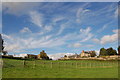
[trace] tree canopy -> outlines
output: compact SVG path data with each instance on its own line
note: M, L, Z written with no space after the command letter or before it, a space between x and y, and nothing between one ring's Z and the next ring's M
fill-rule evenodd
M107 52L105 48L101 48L100 51L99 57L100 56L106 56L107 54Z
M115 50L111 47L107 49L103 48L100 49L100 54L98 55L102 56L113 55L117 55L117 51Z
M49 58L43 49L41 53L40 51L40 58L45 59L47 59L48 61Z
M96 56L96 52L94 51L91 52L91 57L95 57Z

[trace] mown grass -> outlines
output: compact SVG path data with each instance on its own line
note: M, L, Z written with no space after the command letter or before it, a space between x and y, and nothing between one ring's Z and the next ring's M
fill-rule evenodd
M3 73L2 77L5 78L118 78L118 70L117 61L103 61L87 60L80 60L74 61L76 60L68 61L49 61L37 60L29 61L25 61L25 65L24 66L24 61L22 60L5 59L4 60L3 58L4 63L3 68Z

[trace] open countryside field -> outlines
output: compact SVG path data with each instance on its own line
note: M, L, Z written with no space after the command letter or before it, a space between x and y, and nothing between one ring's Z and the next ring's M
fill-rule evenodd
M31 60L33 61L27 60L28 61L21 60L7 59L3 59L4 62L3 67L3 73L2 77L5 78L118 78L118 62L116 61L103 61L87 60L77 60L75 61L76 60L68 61L70 60L66 61L51 61L43 60L45 61L41 60Z

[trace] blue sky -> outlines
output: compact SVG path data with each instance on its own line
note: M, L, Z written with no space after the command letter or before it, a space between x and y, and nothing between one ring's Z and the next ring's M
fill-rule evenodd
M5 44L5 48L9 53L10 54L19 54L24 53L39 54L40 50L45 50L47 54L52 55L50 54L65 53L76 53L81 54L79 53L83 50L95 50L98 52L100 48L104 47L107 48L112 47L117 49L118 43L117 44L118 38L118 13L117 2L99 2L97 3L93 2L89 3L85 2L37 2L21 2L23 3L17 2L6 3L8 2L2 4L2 29L3 37L5 41L4 46Z

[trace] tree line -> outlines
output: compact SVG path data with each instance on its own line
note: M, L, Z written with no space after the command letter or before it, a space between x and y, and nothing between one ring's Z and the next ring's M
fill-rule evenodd
M120 46L118 46L117 51L111 47L106 49L105 48L101 48L100 51L99 56L105 56L116 55L120 55ZM118 50L118 54L117 52Z

